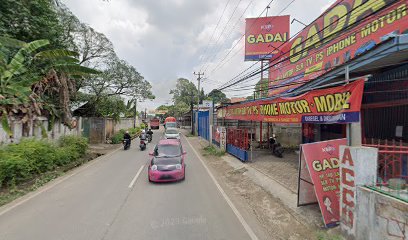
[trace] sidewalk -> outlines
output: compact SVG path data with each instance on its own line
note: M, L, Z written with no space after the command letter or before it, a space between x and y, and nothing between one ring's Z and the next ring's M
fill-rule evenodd
M271 178L292 192L292 193L297 194L298 170L298 156L295 152L284 153L284 158L279 158L273 155L269 149L254 149L252 155L252 160L247 164L260 172Z

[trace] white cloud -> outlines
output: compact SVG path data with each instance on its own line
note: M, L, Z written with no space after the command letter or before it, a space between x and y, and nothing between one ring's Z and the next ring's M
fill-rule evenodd
M230 37L221 36L217 46L211 45L205 56L202 56L227 0L206 0L202 1L190 0L112 0L108 2L97 0L64 0L65 4L84 22L106 35L112 41L119 56L134 65L143 76L152 83L154 92L157 98L152 102L141 103L141 107L145 106L154 108L170 99L169 90L174 87L177 77L184 77L192 80L196 83L192 72L200 70L204 64L201 59L211 60L206 75L210 80L204 81L203 86L207 92L227 81L252 64L251 62L243 62L244 56L243 50L237 54L216 72L209 74L244 32L245 19L238 20L244 9L251 0L242 0L234 16L226 28L226 33L231 33ZM283 14L288 14L307 24L314 20L328 4L328 0L301 0L293 3ZM254 1L243 17L257 17L266 6L267 1ZM213 40L217 39L238 1L230 1ZM273 15L278 13L290 2L282 0L275 0L271 5L268 15ZM291 26L292 34L300 30L303 26L296 23ZM230 96L238 94L250 94L251 91L229 92ZM227 59L231 57L242 45L244 41L241 41ZM216 57L210 53L217 53ZM237 26L232 28L237 21ZM249 82L242 85L249 85Z

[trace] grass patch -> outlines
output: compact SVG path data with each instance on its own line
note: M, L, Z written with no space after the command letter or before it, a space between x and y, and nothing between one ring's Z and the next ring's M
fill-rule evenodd
M208 146L207 146L203 148L204 152L203 156L207 156L210 155L220 157L224 155L225 155L225 151L217 149L217 148L212 145Z

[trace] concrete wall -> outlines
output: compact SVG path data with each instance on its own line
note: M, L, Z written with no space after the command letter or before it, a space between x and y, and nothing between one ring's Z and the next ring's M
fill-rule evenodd
M39 139L41 139L45 137L50 140L56 140L62 136L70 135L74 135L81 136L81 123L80 118L77 122L77 126L75 128L71 129L60 122L59 121L55 122L53 126L49 132L48 128L49 122L47 118L39 117L24 126L22 122L18 120L10 120L10 127L12 131L13 135L11 139L0 125L0 145L14 142L17 143L24 137L29 137ZM45 130L45 134L43 137L43 130Z
M10 125L13 135L10 139L0 124L0 145L15 142L19 142L24 137L32 137L38 139L43 139L43 129L46 129L46 138L52 141L58 139L62 136L72 135L83 136L82 118L77 118L77 124L75 128L71 129L63 124L59 121L56 121L50 131L48 131L49 122L47 118L39 117L27 125L25 130L22 122L18 120L11 120ZM115 123L112 119L99 119L98 123L104 122L104 124L91 124L91 133L89 137L92 139L91 143L101 143L105 142L106 138L109 138L121 129L127 129L133 127L133 118L124 118ZM139 125L139 121L137 119L137 125Z
M132 118L122 118L117 122L116 122L114 126L115 132L119 131L121 129L126 129L131 128L133 127L134 119ZM138 126L140 125L138 117L136 121L136 126Z
M285 147L291 147L298 146L301 144L302 138L302 128L301 124L273 124L271 132L275 133L279 142ZM266 133L266 128L262 131Z
M368 240L408 240L408 203L396 199L364 187L357 187L358 202L356 212L359 217L358 227L356 229L356 235L355 239Z

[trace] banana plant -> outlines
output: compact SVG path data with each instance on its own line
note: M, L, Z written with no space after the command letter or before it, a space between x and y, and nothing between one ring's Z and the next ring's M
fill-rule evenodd
M38 86L42 84L46 85L53 80L60 84L57 85L64 98L70 98L65 95L69 94L66 79L72 75L74 77L92 74L98 74L98 71L78 65L78 53L64 49L59 49L40 51L51 44L48 40L38 40L28 43L5 37L0 37L0 107L1 123L4 130L11 136L12 135L8 121L9 116L20 114L24 115L22 121L27 121L35 115L40 115L44 104ZM59 81L57 72L65 79ZM65 84L60 83L63 80Z

